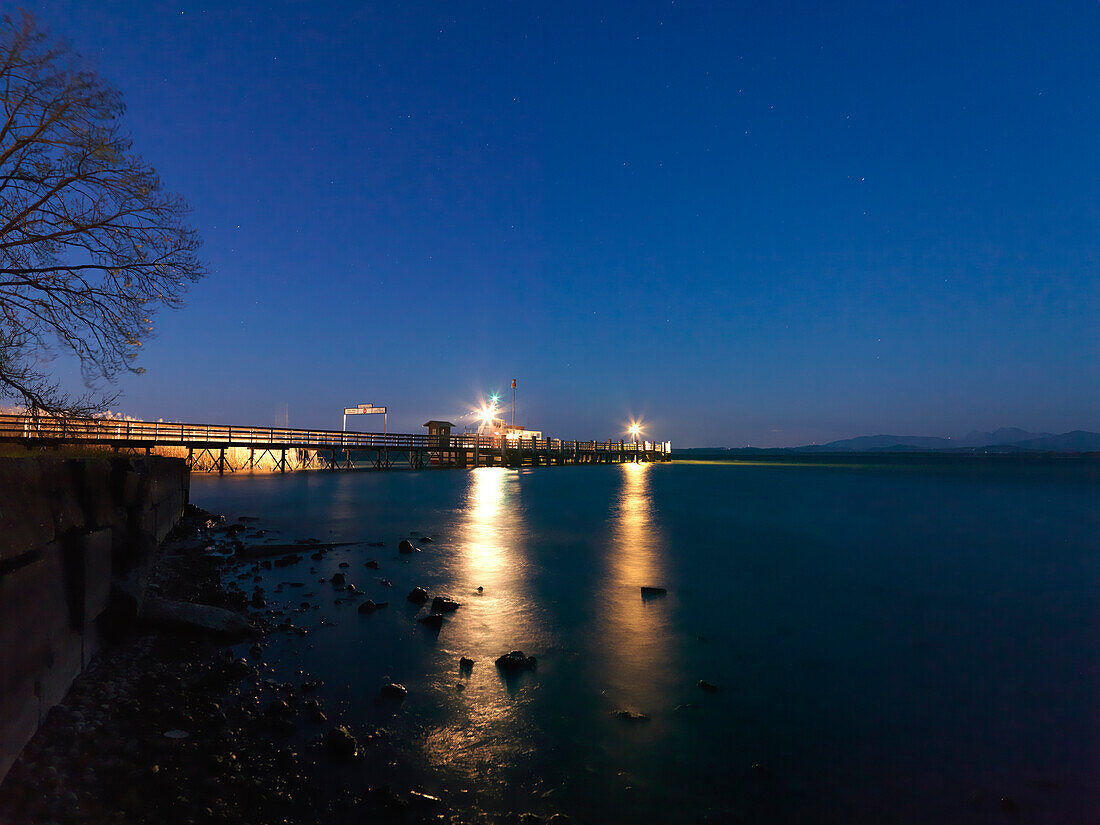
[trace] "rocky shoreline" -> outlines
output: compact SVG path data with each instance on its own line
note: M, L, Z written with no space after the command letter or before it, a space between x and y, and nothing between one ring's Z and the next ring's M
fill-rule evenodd
M293 684L271 680L262 661L264 641L273 633L306 633L287 619L269 615L261 589L246 592L227 572L240 569L237 579L251 579L249 568L297 564L302 552L324 553L316 541L282 546L244 519L229 525L221 518L192 507L168 539L152 575L139 621L102 651L45 720L0 787L0 822L11 825L26 823L87 824L134 822L181 823L332 823L372 821L431 822L546 822L531 813L486 814L466 792L430 794L415 786L391 787L395 751L387 730L350 731L336 718L330 719L315 696L317 679ZM353 773L340 768L351 760L357 767ZM569 822L557 813L548 821ZM379 780L364 784L363 775Z

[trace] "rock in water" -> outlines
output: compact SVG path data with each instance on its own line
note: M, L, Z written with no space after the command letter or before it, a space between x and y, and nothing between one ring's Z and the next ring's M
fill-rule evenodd
M335 586L337 586L345 584L346 578L344 573L338 572L332 576L331 583Z
M368 599L358 607L358 613L363 614L369 614L383 607L387 606L388 602L376 603L372 600Z
M402 554L409 554L419 552L419 548L415 547L409 539L402 539L398 546L398 551Z
M442 615L438 613L433 613L419 619L418 622L423 625L432 629L440 629L442 625Z
M653 586L641 586L641 595L644 597L652 597L663 596L667 594L667 589L663 587Z
M346 591L349 595L354 595L359 592L357 587L353 584L348 584Z
M645 714L627 710L621 710L615 715L619 718L625 721L637 723L638 722L647 722L651 719Z
M379 566L376 560L369 560L364 563L364 567L371 569L379 569Z
M461 605L456 601L442 596L438 596L433 599L431 608L433 612L439 613L446 612L452 612L458 609Z
M416 587L407 595L407 600L415 604L423 604L428 601L429 596L426 590L421 587Z
M471 671L474 665L474 661L468 657L462 656L459 663L461 671Z
M420 539L422 543L433 543L434 540L431 537L427 536L421 536L421 538Z
M325 746L331 758L343 760L355 758L359 752L358 742L345 726L341 725L331 728L327 733L325 739Z
M698 680L698 687L706 692L714 694L718 692L719 690L718 686L708 682L704 680Z
M496 661L496 665L503 670L509 672L517 672L527 670L534 670L537 666L537 659L533 656L528 657L521 651L515 650L499 657Z
M388 683L381 687L378 695L380 699L396 702L401 702L407 697L408 691L403 685L396 683Z

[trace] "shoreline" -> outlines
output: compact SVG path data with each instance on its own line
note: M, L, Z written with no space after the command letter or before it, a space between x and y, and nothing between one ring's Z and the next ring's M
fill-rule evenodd
M256 521L245 517L233 524L191 505L162 547L150 576L149 597L221 608L248 619L248 631L234 637L185 626L143 621L100 651L25 747L0 788L0 820L7 825L48 822L64 825L134 822L203 823L251 823L454 822L570 822L563 814L491 813L481 810L473 792L426 791L400 763L401 746L384 728L348 730L314 698L321 681L308 676L296 684L274 681L262 659L266 642L274 633L307 635L279 610L267 610L262 589L244 591L261 570L305 562L304 553L324 554L326 546L308 538L289 545L267 537Z

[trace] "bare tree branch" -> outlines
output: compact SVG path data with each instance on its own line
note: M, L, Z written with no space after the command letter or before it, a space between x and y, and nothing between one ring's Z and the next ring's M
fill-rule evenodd
M133 152L130 138L119 127L125 108L119 93L81 63L68 47L51 43L27 13L0 19L0 91L4 105L0 118L0 398L15 398L34 415L88 415L114 401L97 393L96 384L126 371L141 372L132 364L143 342L152 335L152 317L157 306L179 306L189 284L206 274L197 254L201 241L184 221L189 210L181 198L164 190L155 171ZM76 399L62 393L41 366L55 356L54 343L78 356L89 393Z

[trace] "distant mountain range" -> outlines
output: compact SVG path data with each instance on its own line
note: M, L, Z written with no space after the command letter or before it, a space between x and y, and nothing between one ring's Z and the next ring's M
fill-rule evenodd
M782 448L691 448L674 450L678 454L729 453L841 453L864 452L939 452L980 453L1049 452L1073 453L1084 452L1100 452L1100 433L1078 430L1061 434L1033 433L1017 428L1004 428L991 432L974 431L959 439L919 436L885 435L863 436L835 441L824 444Z

